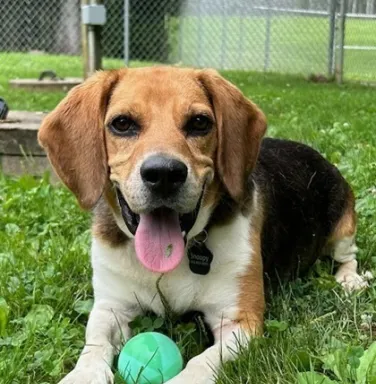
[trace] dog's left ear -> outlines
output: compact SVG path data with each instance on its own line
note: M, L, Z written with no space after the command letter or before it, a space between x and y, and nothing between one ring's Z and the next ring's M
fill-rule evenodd
M60 178L65 184L76 196L81 207L85 209L91 209L99 199L104 188L108 175L107 159L104 138L104 118L111 91L119 79L118 71L102 71L91 77L82 84L73 88L54 110L44 119L38 133L38 141L46 151L53 167Z
M240 202L245 195L247 179L255 165L259 153L261 141L266 129L266 118L262 111L242 94L240 90L222 77L215 70L202 70L197 72L199 80L204 87L213 105L215 115L218 134L217 169L222 182L232 198L236 201Z

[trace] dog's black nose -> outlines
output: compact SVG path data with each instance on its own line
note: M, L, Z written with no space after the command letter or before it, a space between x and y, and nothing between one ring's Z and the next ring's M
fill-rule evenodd
M186 165L181 161L168 157L160 155L154 155L145 160L140 169L142 179L147 187L153 192L164 196L176 192L178 188L184 184L187 178L188 170Z

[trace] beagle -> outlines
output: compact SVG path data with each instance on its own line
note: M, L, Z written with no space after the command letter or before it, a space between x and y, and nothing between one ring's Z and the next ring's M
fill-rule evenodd
M264 273L271 278L289 278L305 272L321 254L330 252L339 265L335 279L349 289L365 287L367 283L357 274L354 198L349 186L336 168L314 150L300 143L263 137L266 130L266 118L260 109L214 70L153 67L99 72L72 90L45 119L39 131L39 139L59 177L76 196L82 209L93 210L91 263L93 268L94 305L87 326L85 347L73 371L62 380L61 384L104 384L113 382L112 362L121 345L121 339L130 337L129 322L146 308L163 317L165 308L157 292L156 281L162 276L160 288L170 307L179 315L194 310L202 312L214 336L214 345L188 362L186 368L168 383L206 384L214 382L214 368L219 368L221 362L232 358L234 350L250 336L262 333L264 306Z

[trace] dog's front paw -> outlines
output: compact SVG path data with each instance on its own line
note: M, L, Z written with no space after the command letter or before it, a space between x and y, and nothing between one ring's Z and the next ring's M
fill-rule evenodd
M111 370L107 365L99 367L100 366L93 364L95 365L88 367L78 366L59 382L59 384L113 384L114 380L114 376Z
M335 275L336 281L342 285L346 292L351 292L369 287L368 281L374 278L370 272L366 272L360 275L355 271L349 271L345 270L344 272L340 271Z

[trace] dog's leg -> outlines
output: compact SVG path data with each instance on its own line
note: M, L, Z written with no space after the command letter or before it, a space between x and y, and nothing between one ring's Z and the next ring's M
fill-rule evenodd
M219 324L213 331L215 344L207 349L199 355L191 359L184 370L174 378L167 382L169 384L213 384L217 373L222 363L235 359L240 348L247 345L249 338L261 333L263 319L263 315L251 322L251 314L242 320L238 321L232 321L228 319L221 319Z
M84 348L74 370L69 373L59 384L108 384L113 383L113 374L111 370L113 358L120 350L123 339L128 339L130 335L128 324L132 317L120 307L119 304L106 301L95 303L89 318L86 330L86 340Z
M213 384L215 380L216 374L222 363L236 358L237 353L241 347L246 345L250 337L261 334L262 329L265 303L263 277L260 244L260 232L256 231L251 235L252 251L252 255L248 270L239 279L239 283L240 289L238 302L234 303L236 308L229 308L223 312L223 316L213 317L207 314L206 318L213 331L215 341L214 345L189 361L185 369L178 375L167 383L170 384Z
M184 370L176 377L168 381L168 384L213 384L215 381L216 374L222 363L236 358L237 353L241 347L245 345L249 339L250 335L245 330L240 323L227 320L223 320L223 324L213 331L215 339L215 344L207 349L199 355L191 359Z
M335 275L336 281L341 284L345 290L350 291L366 288L368 284L367 280L373 278L370 272L359 275L357 271L357 265L356 254L358 249L355 243L355 235L353 236L345 237L336 241L333 247L333 258L340 264Z
M342 285L346 291L351 291L364 288L368 286L367 280L371 279L372 275L368 271L360 276L357 271L357 265L356 254L358 250L355 242L356 228L356 214L354 208L354 199L351 193L348 199L347 206L338 222L336 224L328 242L328 247L332 252L333 259L340 264L335 275L336 281Z

